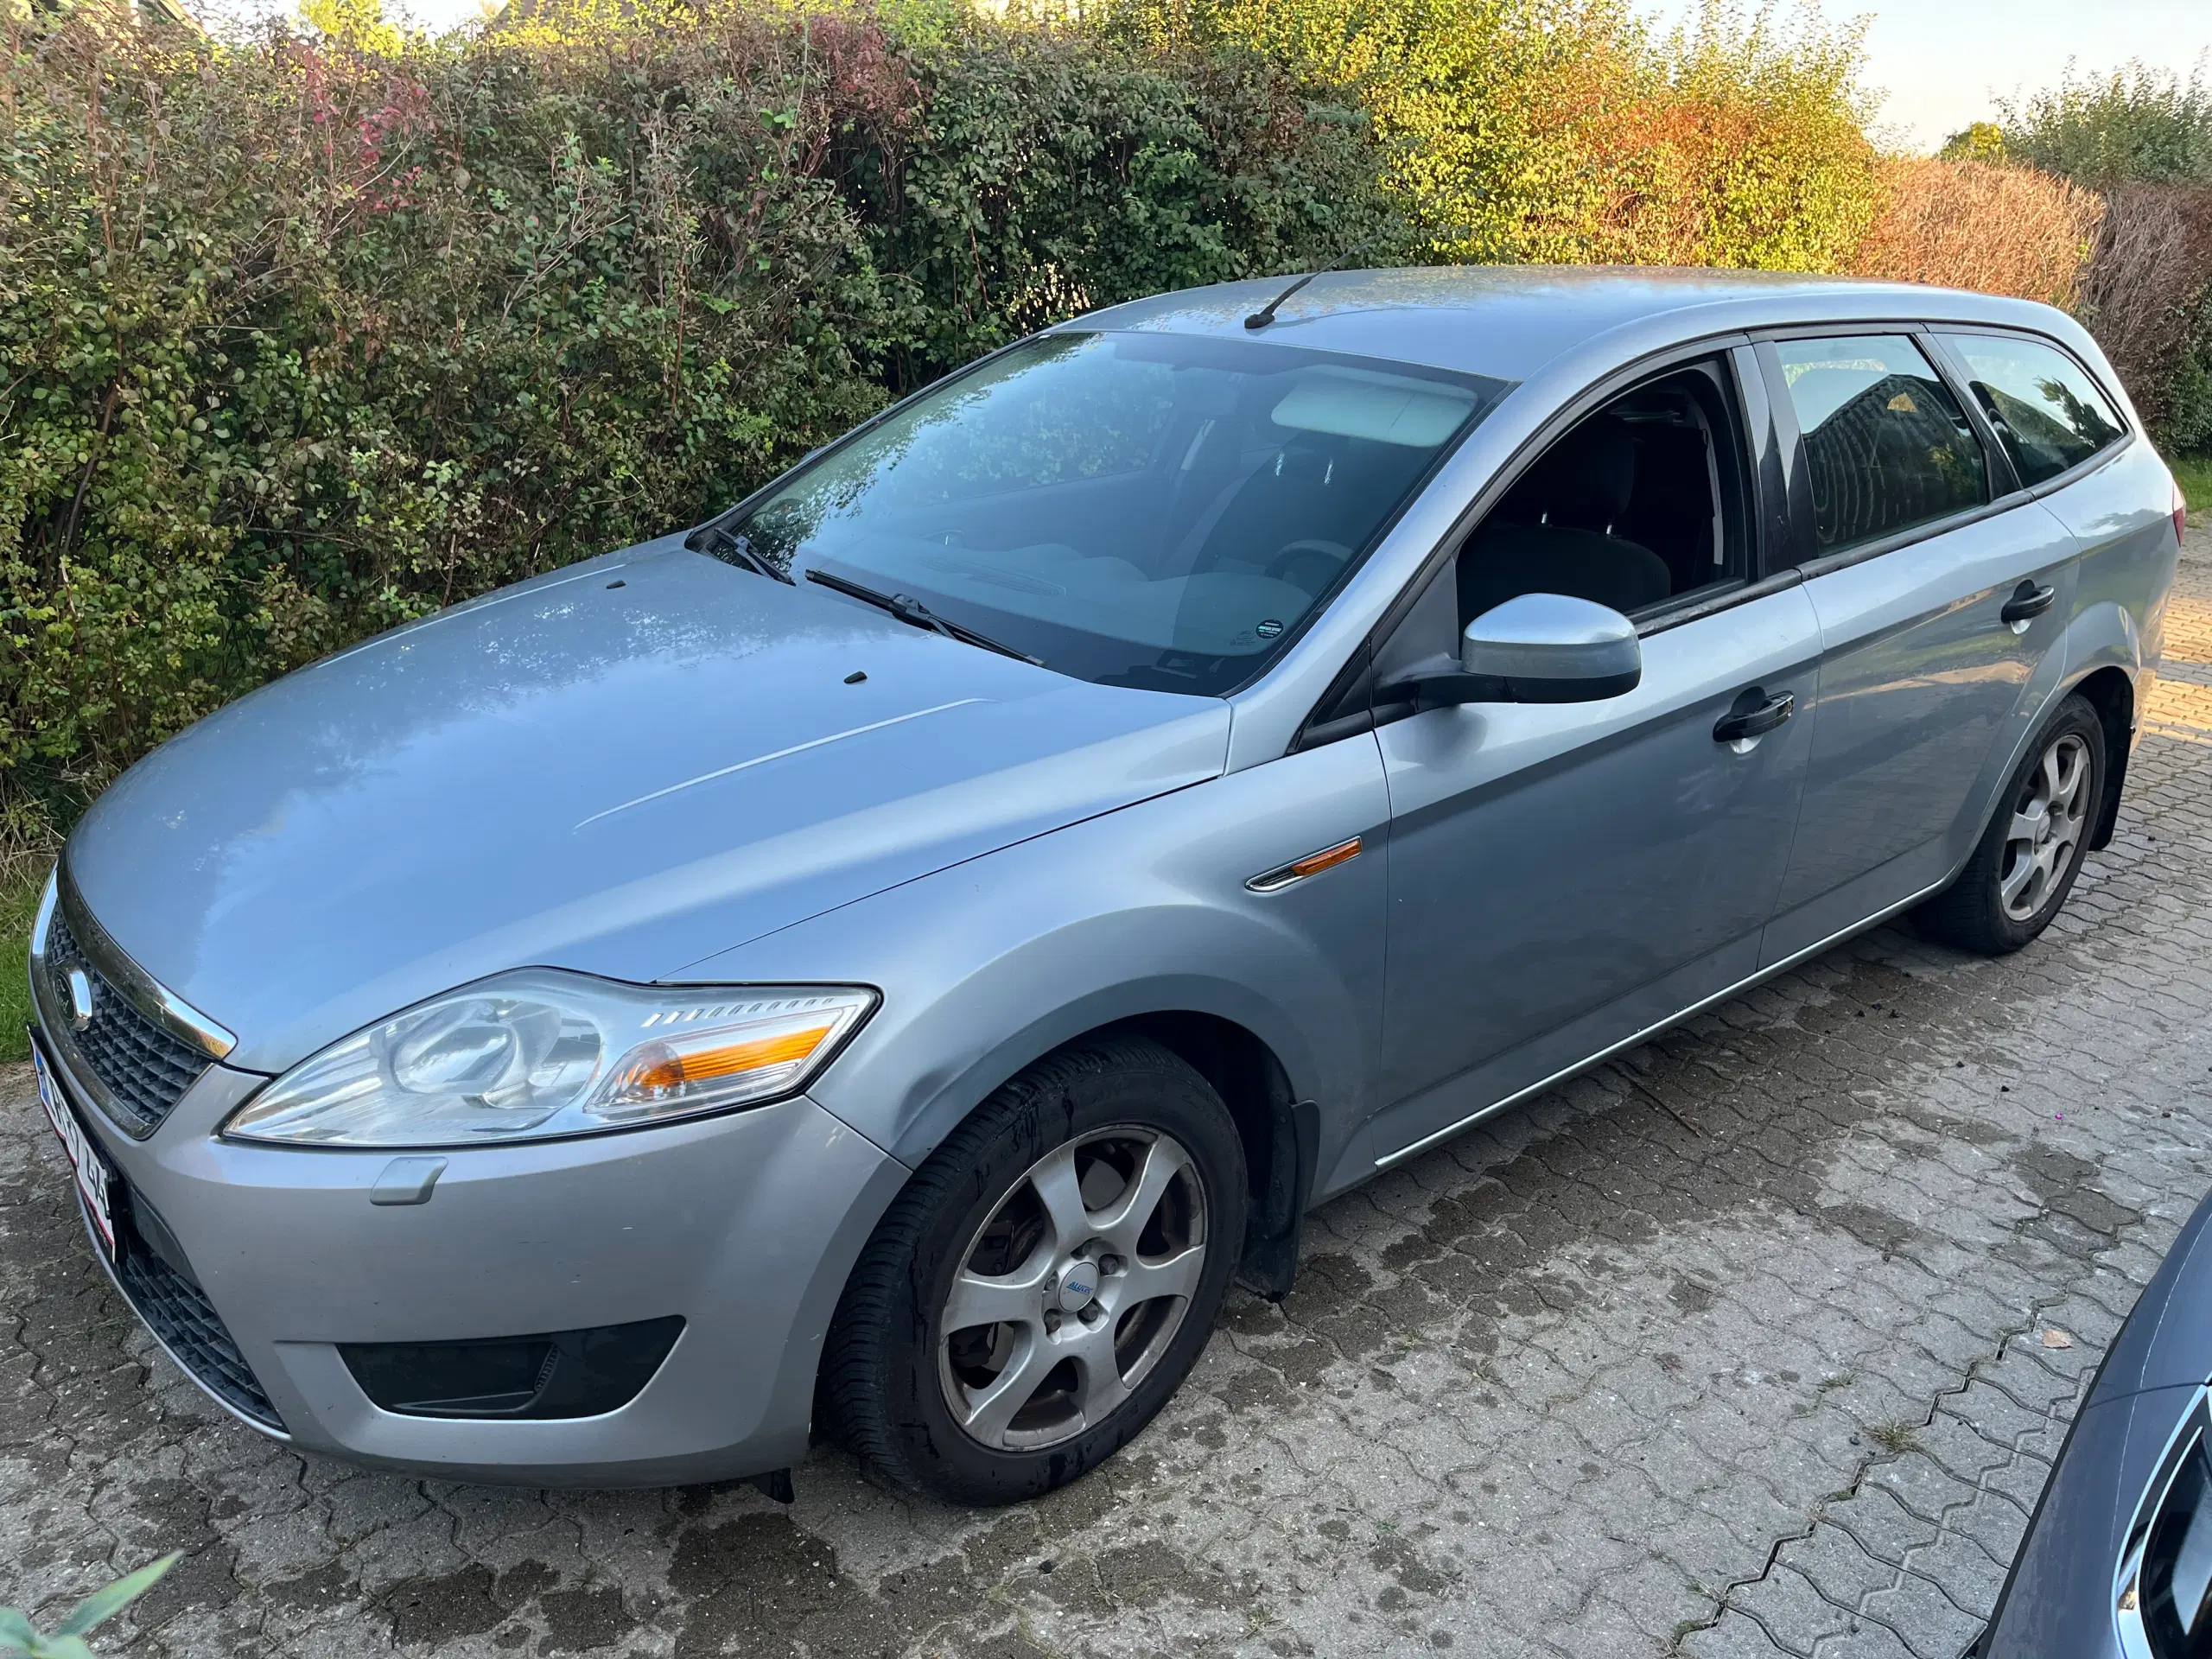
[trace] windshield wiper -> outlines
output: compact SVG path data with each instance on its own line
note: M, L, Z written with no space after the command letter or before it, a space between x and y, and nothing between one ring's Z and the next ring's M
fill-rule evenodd
M683 541L686 547L736 564L788 585L794 585L791 576L779 569L754 548L747 537L710 523L692 531Z
M900 594L886 594L815 567L807 569L806 579L875 606L909 624L1040 667L1044 665L1042 659L1018 650L979 632L942 617L916 598Z

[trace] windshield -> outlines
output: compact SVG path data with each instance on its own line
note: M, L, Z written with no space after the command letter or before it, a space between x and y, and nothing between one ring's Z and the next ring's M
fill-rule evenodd
M1255 677L1359 561L1451 445L1497 404L1509 383L1252 341L1163 334L1055 333L1026 341L930 391L779 483L727 528L755 558L804 581L810 571L919 602L931 613L1061 671L1101 683L1218 695Z

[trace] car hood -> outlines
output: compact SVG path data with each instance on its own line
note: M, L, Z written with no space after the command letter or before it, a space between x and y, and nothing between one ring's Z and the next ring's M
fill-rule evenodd
M142 968L240 1039L231 1064L271 1071L421 998L517 965L560 966L634 982L680 978L690 965L829 909L1027 837L1219 774L1226 756L1229 706L1217 700L1093 685L916 629L814 586L789 587L689 552L671 539L609 556L448 610L316 664L239 700L141 760L99 800L69 840L67 868L88 909Z

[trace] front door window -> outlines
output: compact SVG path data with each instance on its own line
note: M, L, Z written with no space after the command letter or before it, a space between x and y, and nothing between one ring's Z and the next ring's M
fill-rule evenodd
M1614 399L1565 433L1524 474L1470 538L1458 560L1461 625L1506 600L1530 592L1559 593L1593 601L1632 615L1653 611L1748 574L1745 470L1729 409L1726 372L1716 360L1674 372Z

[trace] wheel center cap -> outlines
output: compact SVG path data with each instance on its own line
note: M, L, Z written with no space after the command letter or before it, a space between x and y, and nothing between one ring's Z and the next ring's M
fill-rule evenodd
M1098 1277L1096 1267L1089 1262L1077 1262L1064 1271L1058 1281L1055 1300L1061 1311L1072 1313L1079 1311L1091 1301L1096 1294Z

